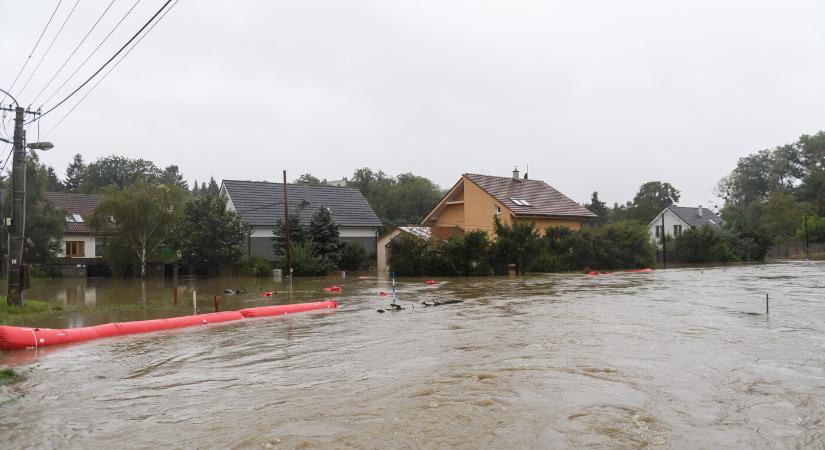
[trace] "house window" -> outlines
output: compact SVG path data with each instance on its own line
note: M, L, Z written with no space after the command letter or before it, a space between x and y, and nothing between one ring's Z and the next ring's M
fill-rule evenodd
M657 225L655 227L655 237L657 238L661 237L661 234L660 229L661 231L661 226Z
M496 215L500 215L501 213L501 209L498 204L494 205L494 214Z
M532 204L527 201L527 200L515 198L510 198L511 201L517 205L522 206L532 206Z
M65 219L67 223L82 223L85 221L84 220L80 214L74 213L70 213L72 214L67 214L65 215Z
M65 241L65 255L68 257L85 257L85 241Z
M676 238L677 237L682 235L682 225L673 225L673 234Z

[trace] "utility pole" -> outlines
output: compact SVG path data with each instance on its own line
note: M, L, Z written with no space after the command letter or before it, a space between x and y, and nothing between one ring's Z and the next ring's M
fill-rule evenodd
M21 273L23 254L25 223L25 186L26 170L25 151L24 108L17 106L15 110L15 123L13 141L12 191L12 212L11 225L9 229L8 280L7 304L17 306L23 306L22 279Z
M22 276L25 235L26 201L26 148L41 150L48 150L54 147L50 142L27 143L24 125L24 118L26 114L38 116L40 111L25 110L7 91L0 89L0 92L11 98L15 105L14 109L0 105L0 111L13 111L15 115L15 121L13 141L0 138L4 142L13 144L12 187L12 212L11 223L7 224L8 246L7 277L8 282L7 305L23 306L23 293L24 285Z
M287 258L287 264L289 280L291 286L292 280L291 248L289 221L288 195L287 193L287 180L286 169L283 172L283 190L284 200L285 230Z
M804 218L804 226L805 248L805 252L806 260L810 260L809 238L808 229L808 225L807 214Z

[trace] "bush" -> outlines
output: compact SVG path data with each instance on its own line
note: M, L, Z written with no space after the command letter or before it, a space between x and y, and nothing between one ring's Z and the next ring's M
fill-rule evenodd
M311 239L307 239L300 243L294 242L290 243L291 252L293 275L298 276L308 276L325 274L330 269L326 264L317 254L317 247ZM282 255L281 264L288 271L288 267L286 255Z
M673 249L674 259L681 262L692 263L727 262L739 261L741 257L737 254L736 237L733 233L709 226L704 226L700 228L694 228L686 231L675 239Z
M424 240L406 233L402 233L390 243L389 248L388 266L392 272L399 276L421 276L435 274L431 263L434 258L434 253L433 248L438 244L433 241Z
M812 216L807 218L808 238L811 243L820 243L825 242L825 217ZM804 226L800 228L799 233L800 240L804 240L805 234Z
M269 276L273 273L274 265L262 257L258 256L251 256L244 261L239 268L253 276L258 277Z
M588 266L603 269L638 268L650 267L654 265L656 250L651 242L648 228L640 223L629 222L618 222L597 228L592 231L593 255Z
M345 242L340 253L340 260L339 267L343 270L354 271L363 270L367 268L369 261L365 248L360 244L353 242Z

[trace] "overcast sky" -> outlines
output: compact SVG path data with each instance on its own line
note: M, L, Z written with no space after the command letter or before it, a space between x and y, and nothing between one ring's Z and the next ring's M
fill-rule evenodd
M110 154L149 159L161 166L177 163L188 180L221 179L279 180L284 169L291 179L306 171L329 180L351 175L355 168L367 166L393 174L413 171L449 188L463 172L508 176L515 164L583 203L595 189L608 204L630 200L642 182L662 179L682 190L682 205L709 204L716 181L734 167L738 158L757 150L786 143L825 128L825 1L521 1L228 1L181 0L169 14L64 122L46 136L56 147L41 157L61 174L74 153L82 153L87 161ZM64 0L33 57L12 91L22 104L31 102L101 14L110 0L81 2L25 90L19 91L77 0ZM0 2L0 17L4 18L0 42L0 87L8 89L58 1ZM49 108L98 68L161 6L163 0L143 0L83 69L44 108ZM34 106L39 106L119 20L135 0L116 0L93 33ZM41 139L80 98L85 90L41 120ZM29 130L29 141L36 140L37 127Z

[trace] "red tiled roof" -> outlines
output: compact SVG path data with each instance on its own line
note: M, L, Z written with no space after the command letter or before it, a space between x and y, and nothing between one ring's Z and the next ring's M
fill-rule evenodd
M518 217L564 217L587 218L597 217L596 215L543 181L518 179L507 177L492 176L468 173L464 176L506 206ZM531 206L519 205L512 200L514 199L527 201Z

